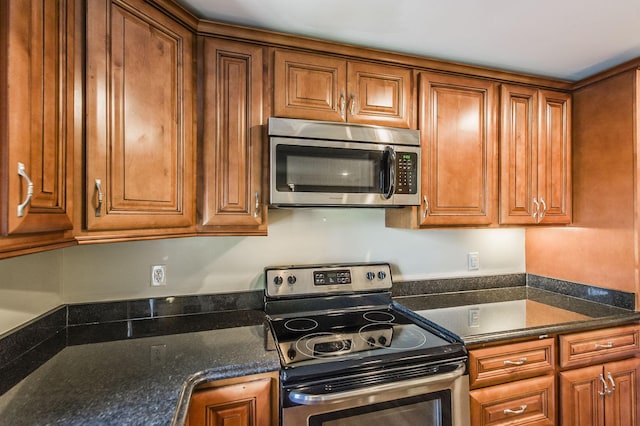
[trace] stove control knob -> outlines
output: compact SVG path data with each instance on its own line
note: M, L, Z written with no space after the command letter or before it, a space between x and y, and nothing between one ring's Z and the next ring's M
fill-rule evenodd
M375 278L375 273L373 272L367 272L366 274L366 278L371 281L372 280Z
M386 273L383 271L379 271L378 273L378 277L381 281L382 280L386 278Z
M292 285L295 284L297 279L296 278L294 275L290 275L287 279L288 284Z
M378 338L378 342L381 346L385 346L387 342L387 340L385 336L381 336Z
M367 340L368 345L371 347L375 346L376 343L374 338L373 337L369 337Z
M275 276L273 280L274 284L278 286L282 285L283 281L283 278L280 276Z
M296 351L292 348L288 350L287 355L290 360L294 360L296 356Z

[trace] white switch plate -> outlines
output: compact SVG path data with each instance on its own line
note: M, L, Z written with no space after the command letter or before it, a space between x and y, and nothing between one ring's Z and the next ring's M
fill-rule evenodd
M153 265L151 268L151 286L166 286L166 265Z
M471 252L469 253L468 254L468 270L471 271L479 270L480 268L479 257L479 253L477 252Z

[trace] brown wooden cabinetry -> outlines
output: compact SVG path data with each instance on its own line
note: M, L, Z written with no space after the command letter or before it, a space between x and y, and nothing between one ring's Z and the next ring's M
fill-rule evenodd
M559 372L560 414L561 424L565 426L636 426L640 420L640 404L638 392L640 388L640 325L631 325L621 327L577 333L560 336L559 354L561 367L581 367Z
M203 97L202 130L200 141L202 154L199 158L202 178L198 193L198 228L200 232L209 232L243 234L267 234L267 209L264 201L266 196L263 187L263 156L264 152L263 137L263 50L261 46L202 37L199 42L203 73L199 95Z
M290 51L276 50L274 58L274 116L283 117L382 125L406 128L414 128L412 93L412 71L408 68L354 61L348 61L336 57Z
M73 243L72 235L68 232L72 227L72 197L74 118L74 31L76 6L73 0L31 1L5 1L0 8L0 44L4 51L0 59L0 257L36 251L45 248L59 247Z
M107 238L124 238L144 234L168 235L188 231L195 221L194 97L193 38L192 31L142 0L97 0L87 2L86 67L86 163L85 226L88 231L104 231ZM100 233L78 237L100 238Z
M391 226L415 227L437 225L488 225L497 223L497 144L496 129L497 85L491 81L423 72L419 76L419 128L421 132L422 156L422 206L418 209L387 210L386 223Z
M186 422L186 426L218 426L223 425L246 426L269 426L278 424L277 376L275 372L261 375L217 381L204 386L193 393Z
M556 417L556 397L554 376L556 361L554 337L475 349L469 350L470 399L471 421L472 426L525 424L530 425L554 425Z
M504 84L501 89L501 111L502 115L500 139L500 224L567 224L571 222L571 94Z
M561 372L559 376L561 415L561 425L566 426L636 426L640 417L640 404L638 392L640 388L640 358L632 358L627 360L613 362L575 369Z

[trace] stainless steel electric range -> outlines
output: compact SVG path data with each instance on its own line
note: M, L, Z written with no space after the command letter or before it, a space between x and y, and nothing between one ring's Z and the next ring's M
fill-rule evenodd
M392 284L391 269L385 262L360 264L316 265L273 267L265 268L265 309L281 360L281 417L283 426L327 426L390 425L465 426L469 424L467 354L463 344L457 336L392 301L390 292Z

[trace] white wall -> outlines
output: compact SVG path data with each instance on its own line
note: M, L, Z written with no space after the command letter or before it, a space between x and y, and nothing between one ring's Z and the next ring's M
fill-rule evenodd
M525 272L524 229L403 230L384 228L384 209L272 209L269 213L269 237L205 237L97 245L64 249L63 283L63 297L69 303L185 294L229 292L263 288L263 267L273 265L338 262L387 261L393 265L393 277L395 281L422 278L451 277L471 275L467 270L467 252L479 251L481 268L472 275L488 275ZM154 264L165 264L167 268L167 286L152 288L150 284L150 267Z
M272 209L269 213L269 237L200 237L80 246L0 261L0 334L41 314L60 304L175 295L229 292L263 288L263 267L271 265L340 262L385 261L392 263L394 280L504 274L525 272L524 229L452 229L418 230L389 229L384 227L384 209ZM154 264L166 264L168 286L152 288L150 284L150 267ZM467 271L467 252L479 251L481 269L472 273Z
M42 253L8 259L0 261L0 336L5 332L14 328L64 303L61 296L62 290L61 273L63 250L56 250Z

